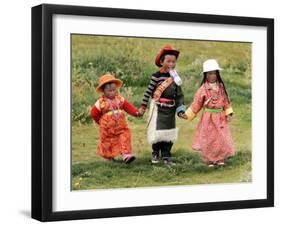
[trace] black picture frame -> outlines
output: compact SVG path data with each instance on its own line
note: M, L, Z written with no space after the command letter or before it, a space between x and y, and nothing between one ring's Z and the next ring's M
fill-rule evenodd
M42 221L71 220L78 219L116 217L142 215L161 214L202 211L221 210L266 207L270 207L274 206L274 19L231 16L195 14L172 12L151 11L127 9L57 5L43 4L32 8L32 218ZM242 25L263 27L267 28L267 120L267 198L265 199L201 203L183 204L173 204L167 205L101 209L85 210L78 210L55 212L52 209L53 196L52 195L52 142L53 130L52 126L53 120L52 116L53 106L52 100L53 96L52 92L53 88L52 69L52 19L54 14L89 16L119 18L140 19L170 21L204 23L230 25Z

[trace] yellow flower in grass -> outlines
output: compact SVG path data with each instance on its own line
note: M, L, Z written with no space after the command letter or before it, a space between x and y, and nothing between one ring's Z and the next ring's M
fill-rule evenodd
M78 181L78 183L77 181L74 185L74 188L79 189L80 189L81 185L81 183L83 179L81 176Z

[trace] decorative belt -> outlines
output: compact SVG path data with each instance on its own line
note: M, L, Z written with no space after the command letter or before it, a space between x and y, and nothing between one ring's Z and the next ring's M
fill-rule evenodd
M114 114L117 114L122 112L123 111L119 109L117 110L109 111L106 113L105 114L105 115L109 115L110 116Z
M223 108L205 108L204 111L206 112L215 113L219 113L223 111Z
M162 107L174 107L175 105L175 100L173 99L164 98L160 98L159 101L154 102L156 103L156 104L161 106Z

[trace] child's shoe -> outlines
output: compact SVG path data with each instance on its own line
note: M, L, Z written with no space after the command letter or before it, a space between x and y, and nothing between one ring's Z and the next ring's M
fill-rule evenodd
M166 159L162 159L164 160L164 164L168 166L174 166L177 164L173 162L171 158L164 158Z
M224 166L225 164L223 160L219 161L217 163L218 166Z
M136 159L136 157L130 154L123 154L123 161L127 164L131 163L132 162Z
M209 168L213 168L215 165L215 163L213 162L208 162L207 164Z
M160 160L159 156L157 155L153 155L151 161L152 164L158 164Z

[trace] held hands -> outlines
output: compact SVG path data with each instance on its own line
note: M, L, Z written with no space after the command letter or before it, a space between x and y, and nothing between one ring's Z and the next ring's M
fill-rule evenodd
M136 117L142 117L143 116L138 110L137 113Z
M146 110L144 107L140 107L138 110L138 116L141 117L143 116Z
M188 119L187 115L183 112L181 112L177 115L181 118L187 120Z

